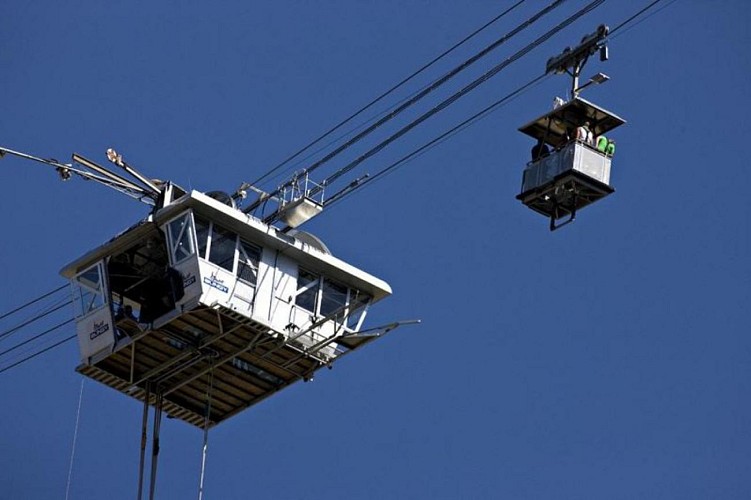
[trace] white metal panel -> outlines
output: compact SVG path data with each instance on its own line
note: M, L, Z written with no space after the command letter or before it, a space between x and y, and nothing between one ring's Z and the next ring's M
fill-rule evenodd
M76 328L82 362L89 364L88 360L101 352L111 352L116 342L115 331L111 313L108 304L88 314L77 321Z
M276 251L266 248L262 248L261 255L259 263L253 310L254 317L267 321L271 314L271 309L274 286L275 266L275 261Z
M186 304L193 303L200 297L203 292L200 277L199 258L195 255L190 258L184 260L174 267L177 271L181 273L183 279L184 295L175 305L179 309Z
M203 259L199 259L199 263L201 284L203 292L200 301L205 304L211 306L215 304L221 304L230 307L230 294L234 286L236 279L233 274L218 266Z
M286 326L290 324L290 308L296 291L298 271L298 264L292 259L280 252L276 252L274 275L273 276L273 291L269 298L270 302L269 315L267 319L275 330L280 331L284 331Z
M610 174L610 168L611 162L610 158L599 152L588 148L579 144L575 151L575 155L573 169L583 173L605 184L609 184Z

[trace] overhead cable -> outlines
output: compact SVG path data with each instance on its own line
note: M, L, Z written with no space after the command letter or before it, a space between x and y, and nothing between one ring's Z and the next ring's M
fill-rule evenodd
M615 27L611 31L610 29L610 34L617 32L620 29L631 22L642 14L648 10L653 7L662 0L654 0L649 4L627 19Z
M0 315L0 320L17 312L44 299L65 288L69 285L65 284L30 301L12 310Z
M36 357L57 347L76 338L76 333L55 343L20 360L10 365L0 369L0 373L5 372L26 362L31 360Z
M15 332L28 325L39 320L40 319L47 316L60 309L67 306L72 303L72 300L68 300L68 301L37 315L26 321L1 333L0 334L0 341L4 338L9 336Z
M459 65L377 121L319 160L302 171L306 174L311 173L371 133L385 123L392 119L468 67L536 22L542 17L561 5L568 0L556 0L538 12L530 18L476 54ZM254 210L267 198L277 196L291 181L286 182L266 197L261 197L243 211L248 213ZM606 0L595 0L600 4Z
M279 169L346 124L370 108L432 66L437 62L458 48L477 35L521 5L525 0L520 0L499 14L482 26L424 65L358 110L337 124L317 138L281 162L251 184L256 186Z
M11 352L52 332L64 326L73 322L75 319L71 318L52 327L24 341L19 343L12 347L0 352L0 357Z
M326 201L326 207L339 202L351 194L357 189L362 189L367 185L381 178L414 159L436 145L462 130L491 112L501 106L512 100L533 86L540 82L549 75L545 74L539 76L483 109L420 147L412 152L396 161L347 191L343 193L341 197L333 197Z
M350 171L357 166L429 118L446 108L471 91L494 76L509 65L527 54L532 50L581 17L600 6L606 0L594 0L559 24L478 78L416 119L399 130L388 138L372 148L324 180L321 184L325 186L333 182ZM311 195L316 194L321 188L311 190ZM269 223L274 215L266 219Z
M312 172L369 134L388 121L394 118L409 107L417 102L461 72L518 34L561 5L568 0L556 0L549 5L509 32L486 47L482 50L453 69L382 118L324 157L305 169L306 174ZM605 0L597 0L602 2Z

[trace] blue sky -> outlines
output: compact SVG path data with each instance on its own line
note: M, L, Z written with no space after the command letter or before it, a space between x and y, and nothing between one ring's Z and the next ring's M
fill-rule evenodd
M476 124L325 213L305 228L321 237L337 256L390 282L395 294L370 312L370 325L421 317L422 326L401 329L347 358L309 384L298 384L213 429L210 438L205 498L373 499L403 498L747 498L751 489L751 342L746 324L751 276L745 146L748 135L751 9L742 1L679 0L632 29L623 29L610 42L611 61L590 63L584 73L606 72L613 80L586 92L586 98L624 117L611 179L617 193L581 212L573 225L550 234L546 220L515 201L532 141L515 130L545 112L568 87L567 78L552 76ZM82 0L7 4L0 41L0 146L67 161L73 150L103 163L105 149L114 147L143 172L198 190L233 190L241 181L251 181L506 8L513 2L344 2L130 2L119 5ZM64 184L46 167L6 156L0 163L6 229L0 243L0 314L63 283L60 267L147 215L147 207L97 184L73 180ZM0 413L0 497L38 499L65 497L81 378L74 370L80 357L71 343L0 375L5 411ZM135 498L141 405L90 380L85 381L69 498ZM365 164L357 172L375 172L542 73L547 59L604 23L614 27L647 3L609 1ZM202 433L180 421L163 422L158 498L196 497ZM423 105L423 112L587 3L572 0L497 51ZM395 97L399 99L425 85L532 15L546 3L529 1ZM71 316L66 309L16 336L20 340ZM418 114L414 111L346 157L351 158ZM0 320L0 331L13 327L22 316ZM55 333L57 340L74 332L70 327Z

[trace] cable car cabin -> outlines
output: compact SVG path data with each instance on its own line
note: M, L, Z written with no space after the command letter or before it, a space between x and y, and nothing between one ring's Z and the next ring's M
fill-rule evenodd
M213 426L298 380L309 380L315 371L382 335L360 330L370 305L392 294L388 284L332 256L323 243L308 233L299 232L287 234L206 195L194 191L157 210L153 215L65 267L60 273L71 281L74 294L76 325L82 361L78 372L142 401L150 395L161 394L164 412L198 426L204 426L207 390L211 390L209 426Z
M597 150L597 139L625 123L623 119L579 97L575 98L519 129L523 133L539 141L533 150L533 157L523 172L521 193L517 196L526 206L550 219L550 229L554 230L574 220L577 211L614 192L614 188L610 184L612 152ZM593 143L576 139L576 128L588 122L593 138ZM557 221L567 217L566 221L558 225Z

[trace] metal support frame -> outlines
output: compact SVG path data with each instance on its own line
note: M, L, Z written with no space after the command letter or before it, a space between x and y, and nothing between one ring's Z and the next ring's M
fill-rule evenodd
M160 449L160 429L164 398L160 387L156 386L155 397L153 422L152 423L152 449L150 479L149 492L149 500L154 500L156 483L158 457ZM145 462L146 458L145 455L148 439L148 414L152 393L152 381L147 381L145 390L142 421L140 447L139 474L137 500L143 500L143 493Z
M259 344L251 342L246 345L236 350L231 352L223 357L218 359L212 366L201 371L181 381L177 384L171 387L164 392L164 397L179 389L185 385L190 383L204 375L210 371L213 370L214 366L220 366L230 361L235 357L249 350ZM285 370L287 371L294 375L294 373L289 370Z
M151 472L149 494L149 500L154 500L155 496L155 492L157 475L158 456L160 451L160 434L161 420L164 400L161 388L157 387L153 421L152 426L153 427L152 442Z
M595 32L582 38L580 44L573 48L568 47L560 54L549 59L546 65L546 73L566 73L572 77L571 98L575 98L581 89L579 87L579 78L581 71L591 55L595 54L599 50L606 46L609 29L606 25L600 25Z
M142 422L142 426L140 450L140 461L139 472L138 489L137 500L142 500L144 470L145 464L145 453L147 442L148 415L149 403L151 395L150 389L152 384L148 383L146 385L146 391L144 399L144 404Z
M559 224L556 224L556 220L560 218L559 211L559 206L557 202L558 201L554 201L554 212L550 218L550 232L554 231L575 221L576 216L577 196L576 188L574 185L573 190L573 208L570 212L569 218L565 221Z
M175 365L198 353L198 358L203 358L207 355L201 354L201 350L206 348L242 327L244 323L240 322L225 332L221 322L220 323L220 335L208 337L205 341L200 343L192 349L181 354L173 358L169 361L152 369L145 373L137 380L133 382L133 385L139 385L146 381L155 377L166 370L170 369ZM193 364L198 360L194 359L187 362ZM169 378L162 374L159 378L164 379ZM134 348L138 339L134 339L133 344ZM174 368L169 373L174 374Z

